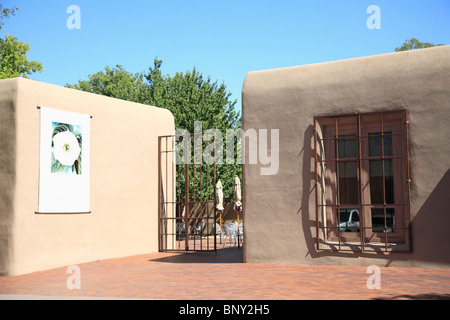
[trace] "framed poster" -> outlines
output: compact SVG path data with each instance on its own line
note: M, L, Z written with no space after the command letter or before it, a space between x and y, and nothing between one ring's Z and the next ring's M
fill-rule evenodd
M89 171L90 165L90 115L76 113L48 108L40 106L40 141L39 198L38 213L90 213L90 175Z

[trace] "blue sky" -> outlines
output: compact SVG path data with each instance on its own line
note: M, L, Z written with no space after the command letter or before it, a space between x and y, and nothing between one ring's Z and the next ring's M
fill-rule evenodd
M235 109L241 110L241 88L247 73L251 71L310 64L392 52L408 38L415 37L424 42L450 44L450 0L320 0L312 1L294 0L260 1L170 0L161 1L145 0L116 1L112 0L39 0L2 0L3 7L17 6L20 10L15 16L6 20L0 36L9 34L30 45L28 59L43 62L44 72L31 75L32 79L63 86L67 83L75 83L80 79L87 79L88 75L119 64L132 73L143 72L153 65L153 58L163 59L162 73L172 75L195 68L204 75L226 85L233 98L239 100ZM77 5L80 9L81 29L68 30L66 23L71 14L66 13L69 5ZM368 29L366 22L372 14L366 12L370 4L380 7L381 29Z

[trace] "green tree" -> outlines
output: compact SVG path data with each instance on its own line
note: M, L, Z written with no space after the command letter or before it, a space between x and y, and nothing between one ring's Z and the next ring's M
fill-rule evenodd
M20 77L28 78L28 75L38 71L40 72L43 70L42 63L34 61L28 61L26 53L29 51L29 45L19 41L14 37L10 35L5 35L5 39L0 39L0 79Z
M211 129L215 129L221 132L224 144L221 149L217 144L216 155L224 161L226 156L224 152L226 134L227 130L235 130L241 127L240 116L234 109L236 101L230 101L231 93L227 92L225 84L220 84L216 81L212 81L210 77L205 78L195 67L192 71L178 72L173 76L163 75L161 71L162 60L155 59L154 64L144 75L148 82L149 86L143 97L143 102L147 104L165 108L170 110L174 116L176 129L184 129L191 133L200 131L194 125L195 121L202 121L202 131L207 131ZM223 186L224 201L232 201L234 187L233 182L236 174L242 177L242 165L235 163L233 164L220 163L216 164L216 177L221 179ZM191 175L190 182L190 190L194 189L194 180L196 183L195 188L198 199L207 197L205 188L206 182L206 170L213 170L200 165L195 165L196 175L195 180ZM208 199L213 199L213 189L210 185ZM198 192L200 188L200 172L202 172L202 193ZM206 142L202 141L202 150L206 149ZM235 144L234 153L236 160L237 150L237 144ZM181 172L181 181L184 182L184 172ZM179 189L184 192L183 183ZM192 192L190 197L194 197Z
M34 61L28 61L27 55L26 55L30 48L28 44L18 41L18 39L10 35L5 35L5 39L0 39L0 79L19 77L21 76L26 78L31 74L38 71L41 72L43 68L41 63ZM11 9L5 8L0 3L0 29L3 27L5 19L11 15L15 15L15 12L19 10L15 6Z
M412 50L431 47L437 46L441 46L443 44L434 44L426 42L420 42L418 39L414 38L409 38L411 39L407 39L402 45L402 46L395 48L395 50L396 52Z
M5 9L1 3L0 6L0 31L4 24L3 20L7 18L11 15L15 15L15 12L20 10L18 8L14 6L14 7L10 9L6 8Z
M206 78L194 68L190 71L184 73L178 72L173 76L163 75L160 70L162 61L155 59L154 64L144 75L148 82L149 87L143 97L143 103L165 108L169 109L174 115L176 123L176 128L185 129L190 132L194 132L194 121L202 121L203 126L203 130L214 128L223 131L226 129L236 127L239 123L239 115L234 109L236 101L230 101L231 93L227 92L226 86L223 83L219 85L217 81L212 81L210 77Z
M66 84L66 87L103 95L129 101L138 102L142 101L140 93L145 91L146 85L141 74L133 74L127 71L120 64L113 68L105 67L105 70L88 76L89 80L79 80L77 85Z

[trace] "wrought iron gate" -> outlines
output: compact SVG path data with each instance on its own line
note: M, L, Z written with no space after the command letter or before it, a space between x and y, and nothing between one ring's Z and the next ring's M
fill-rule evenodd
M216 166L215 162L216 150L214 133L187 133L159 137L158 145L159 155L158 175L159 187L158 237L159 243L159 251L217 251L216 205Z

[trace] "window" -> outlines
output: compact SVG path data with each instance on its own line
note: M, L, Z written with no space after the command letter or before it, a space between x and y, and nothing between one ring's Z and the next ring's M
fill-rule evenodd
M318 249L345 250L357 251L380 250L390 251L394 250L407 251L410 247L410 191L407 121L407 110L400 110L346 115L315 117L314 122L315 191L316 195L316 240Z

